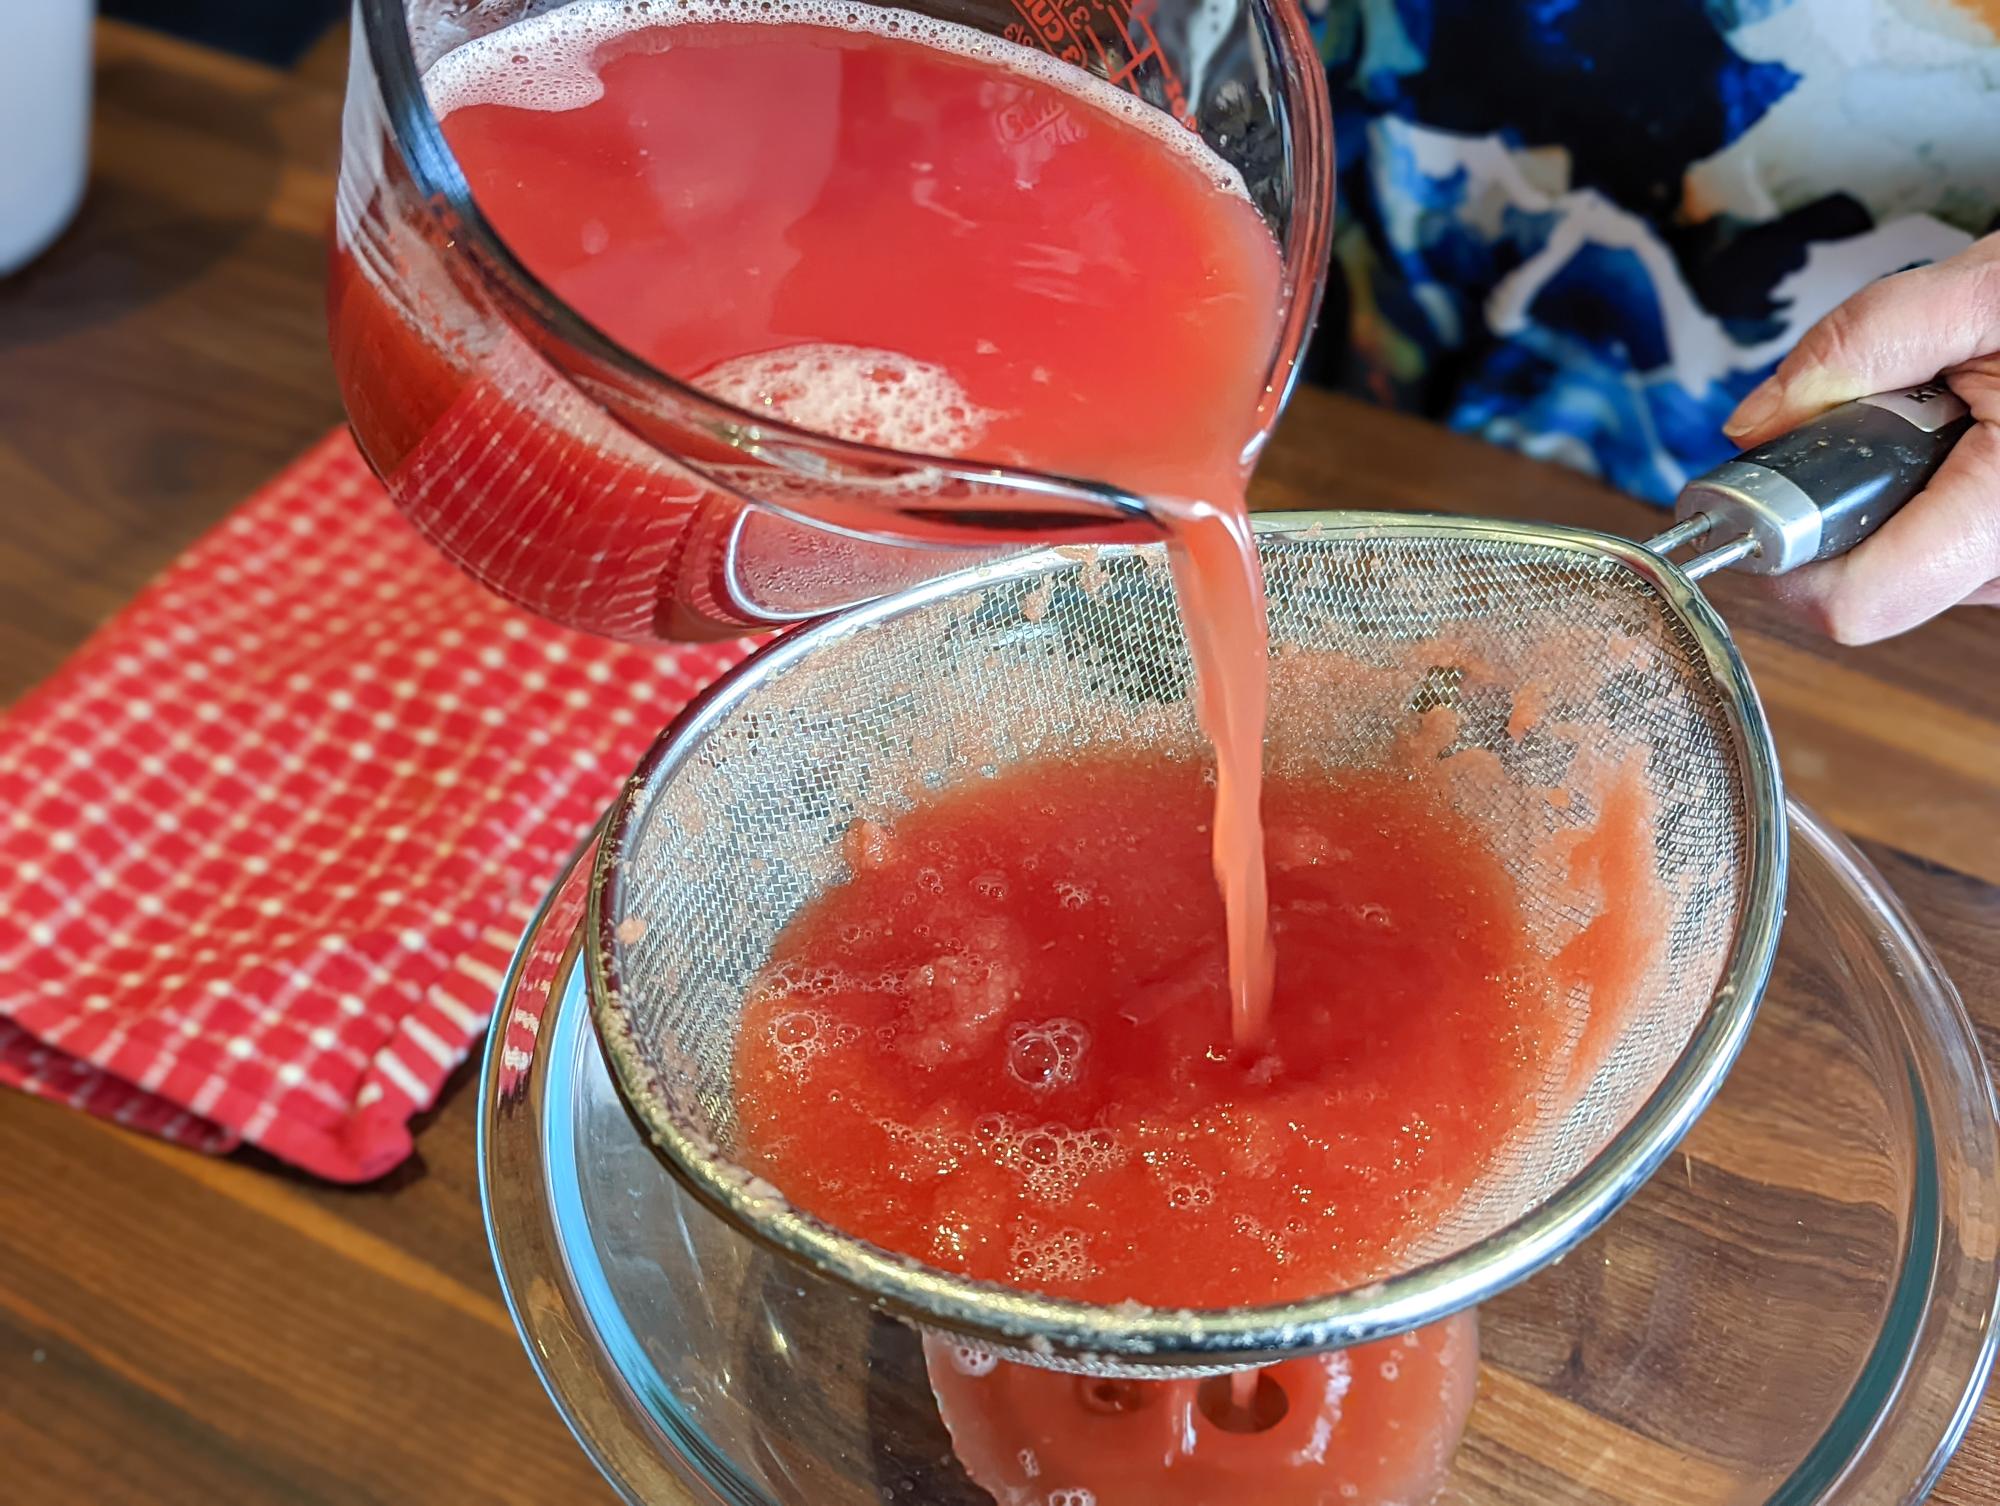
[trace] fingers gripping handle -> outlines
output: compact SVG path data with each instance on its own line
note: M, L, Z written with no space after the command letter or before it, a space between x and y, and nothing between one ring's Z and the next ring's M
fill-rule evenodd
M1753 573L1778 574L1853 549L1922 489L1972 422L1967 406L1940 380L1919 387L1867 397L1834 408L1808 424L1746 452L1686 485L1677 502L1677 527L1653 542L1656 549L1701 540L1710 548L1686 567L1694 578L1734 563Z

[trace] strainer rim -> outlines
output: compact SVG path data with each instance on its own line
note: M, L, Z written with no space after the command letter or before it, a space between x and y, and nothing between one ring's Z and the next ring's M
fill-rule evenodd
M1718 613L1675 564L1622 537L1574 527L1414 513L1340 510L1263 513L1252 520L1259 537L1438 536L1557 548L1614 560L1639 576L1688 627L1717 692L1747 802L1743 900L1720 980L1687 1042L1631 1118L1561 1186L1500 1228L1449 1254L1374 1282L1296 1301L1217 1309L1183 1309L1101 1304L1037 1294L939 1269L875 1245L792 1207L779 1192L722 1158L678 1110L643 1058L621 1003L615 930L621 854L645 820L649 794L671 780L736 705L768 679L829 643L954 595L1075 560L1075 548L1036 550L955 572L789 632L736 666L687 707L650 747L608 812L589 887L585 950L590 1008L618 1092L658 1159L693 1197L749 1237L893 1314L992 1346L1079 1363L1131 1368L1251 1365L1370 1341L1444 1318L1498 1294L1561 1256L1595 1230L1657 1169L1716 1093L1744 1043L1770 976L1781 926L1788 852L1781 781L1767 723L1744 662ZM1116 556L1158 545L1105 545Z

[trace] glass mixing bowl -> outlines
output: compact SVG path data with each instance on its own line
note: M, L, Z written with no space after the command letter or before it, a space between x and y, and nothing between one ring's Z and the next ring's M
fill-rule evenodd
M1775 973L1750 1040L1723 1090L1663 1169L1602 1229L1561 1261L1482 1307L1480 1395L1442 1500L1450 1506L1680 1506L1913 1502L1924 1496L1970 1419L1993 1356L2000 1263L2000 1156L1991 1083L1952 985L1865 858L1794 804L1789 914ZM589 862L579 860L551 894L511 968L482 1074L481 1185L496 1264L529 1353L565 1420L619 1495L632 1504L979 1506L991 1499L963 1474L936 1413L916 1333L732 1230L681 1191L628 1116L598 1051L574 944Z

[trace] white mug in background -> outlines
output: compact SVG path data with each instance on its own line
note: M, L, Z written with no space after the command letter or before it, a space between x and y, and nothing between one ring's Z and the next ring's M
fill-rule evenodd
M88 173L94 0L0 0L0 157L0 277L17 270L46 248L65 229L81 201Z

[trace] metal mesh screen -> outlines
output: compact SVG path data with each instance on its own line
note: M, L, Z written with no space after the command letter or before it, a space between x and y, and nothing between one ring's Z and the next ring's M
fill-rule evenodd
M1653 815L1652 865L1668 913L1596 1069L1581 1080L1550 1077L1525 1126L1455 1209L1405 1254L1410 1266L1448 1255L1506 1226L1563 1184L1623 1126L1685 1046L1726 972L1746 901L1744 859L1751 805L1730 706L1687 619L1632 565L1565 535L1539 541L1525 531L1334 525L1261 535L1274 643L1270 765L1295 771L1379 766L1427 707L1451 708L1449 754L1486 749L1456 806L1518 877L1535 944L1552 955L1591 918L1562 860L1561 832L1593 821L1609 770L1642 767ZM1191 667L1161 550L1064 551L1009 563L954 588L828 629L808 653L758 666L632 795L630 817L617 833L602 931L607 1040L640 1118L673 1127L695 1181L742 1187L730 1076L741 1005L778 932L806 900L845 875L840 839L854 818L894 813L928 790L1052 753L1185 744L1199 737L1190 705ZM761 1187L754 1207L783 1212L783 1200Z

